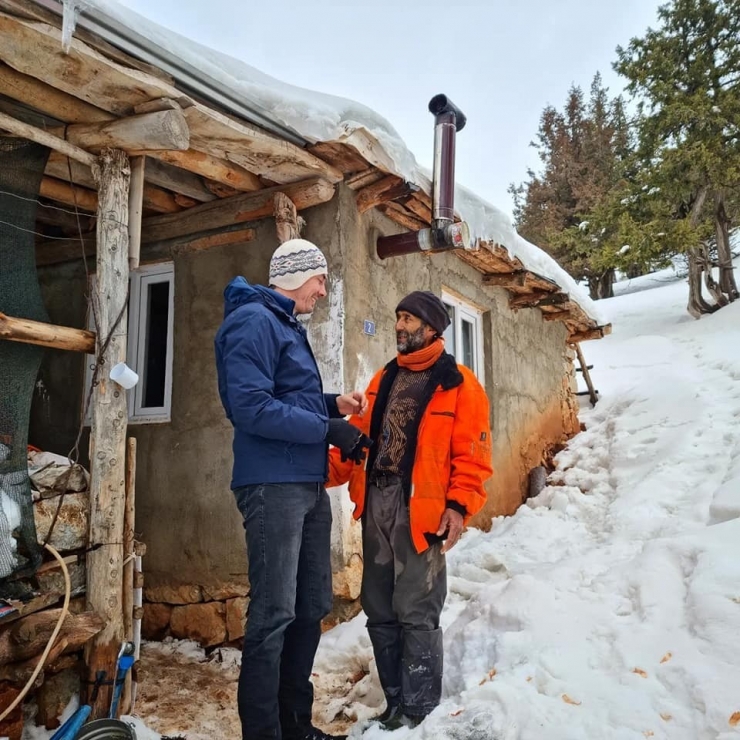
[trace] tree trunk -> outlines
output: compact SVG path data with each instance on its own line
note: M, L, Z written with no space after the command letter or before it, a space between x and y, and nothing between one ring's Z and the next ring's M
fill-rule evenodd
M711 305L704 299L702 291L702 276L711 269L705 244L702 243L689 249L687 253L688 261L689 297L687 308L690 315L698 319L704 314L712 313L718 309L719 305ZM709 279L714 282L710 274Z
M593 300L597 300L601 299L614 297L613 286L615 274L615 270L611 268L600 274L592 276L588 278L590 295Z
M720 194L717 199L717 206L715 212L715 227L719 268L720 272L719 281L719 288L727 301L732 302L740 297L735 279L729 236L729 228L730 220L727 215L724 205L724 195Z

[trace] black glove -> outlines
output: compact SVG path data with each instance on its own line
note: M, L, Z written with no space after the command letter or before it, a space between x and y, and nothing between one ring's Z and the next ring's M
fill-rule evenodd
M340 450L342 463L348 459L358 464L364 460L367 450L373 442L356 427L343 419L329 419L328 424L327 441Z

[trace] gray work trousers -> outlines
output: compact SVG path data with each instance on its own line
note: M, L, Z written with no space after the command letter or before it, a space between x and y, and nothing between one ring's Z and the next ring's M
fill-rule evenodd
M421 717L432 711L440 702L443 670L443 638L439 623L447 591L445 557L441 552L442 543L434 544L422 554L417 553L411 538L408 507L400 478L387 477L369 486L363 521L363 553L364 567L361 592L361 603L367 617L367 627L373 647L379 678L389 706L399 706L407 715Z

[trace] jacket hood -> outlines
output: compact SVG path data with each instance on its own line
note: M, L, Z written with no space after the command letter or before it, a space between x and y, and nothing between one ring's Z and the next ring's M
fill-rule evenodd
M295 302L273 290L260 285L252 285L243 276L237 276L227 285L224 291L224 318L240 307L247 304L257 302L261 303L275 311L293 316Z

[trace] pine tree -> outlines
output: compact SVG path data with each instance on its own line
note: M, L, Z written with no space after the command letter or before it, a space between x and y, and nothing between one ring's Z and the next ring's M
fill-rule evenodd
M639 155L642 179L650 182L652 196L639 204L646 238L653 239L653 251L660 252L659 238L663 239L664 254L679 250L688 253L690 292L688 311L696 317L738 298L729 244L729 230L737 212L740 174L740 0L674 0L659 9L660 27L632 40L626 49L618 48L615 69L629 80L628 90L639 99ZM717 285L711 274L709 252L715 248L721 277ZM709 304L702 295L701 276L716 304Z

